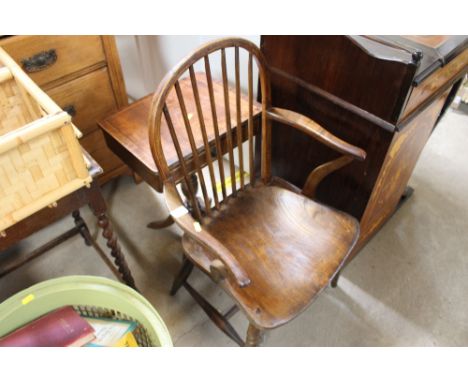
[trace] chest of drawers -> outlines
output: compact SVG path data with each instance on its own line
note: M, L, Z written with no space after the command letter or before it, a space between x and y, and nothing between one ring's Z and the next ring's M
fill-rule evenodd
M98 127L97 122L127 104L127 97L115 41L113 36L9 36L0 38L0 44L22 67L41 88L62 108L72 115L74 124L80 129L83 134L80 143L102 167L104 172L98 180L101 184L125 172L126 166L107 148L102 133Z

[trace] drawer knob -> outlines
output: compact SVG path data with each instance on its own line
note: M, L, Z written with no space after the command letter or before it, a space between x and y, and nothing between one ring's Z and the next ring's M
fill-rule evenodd
M76 110L74 105L72 104L66 106L64 106L63 109L66 112L72 117L74 117L76 114Z
M22 59L21 62L24 70L29 73L37 72L45 69L53 65L57 60L57 54L55 49L51 49L47 51L43 51L32 56L26 59Z

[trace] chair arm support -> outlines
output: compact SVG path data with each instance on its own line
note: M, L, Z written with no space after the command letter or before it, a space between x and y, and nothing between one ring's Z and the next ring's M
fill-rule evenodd
M211 252L215 256L225 265L229 276L231 276L240 287L245 287L249 285L251 281L248 277L246 273L237 260L227 248L207 231L200 226L200 223L195 220L185 208L181 202L179 195L175 186L171 181L164 184L164 194L167 205L174 220L189 236L199 244ZM182 213L177 212L182 210Z
M291 126L312 137L327 146L345 155L348 155L357 160L362 161L366 158L366 152L360 148L346 142L332 134L311 119L301 114L289 110L273 107L267 110L267 117L272 120Z
M338 158L328 162L316 167L315 169L311 171L305 183L301 193L311 199L315 197L317 187L323 179L331 173L343 167L352 161L354 159L348 155L343 155Z

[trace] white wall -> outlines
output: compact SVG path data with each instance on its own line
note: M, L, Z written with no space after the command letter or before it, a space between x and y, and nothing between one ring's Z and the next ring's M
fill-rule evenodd
M128 94L131 98L136 99L153 92L165 74L183 58L204 43L223 36L176 36L165 35L161 36L117 36L116 39ZM241 62L241 82L244 89L247 85L247 55L241 52L240 58ZM227 50L228 77L234 80L233 51ZM213 76L220 78L220 62L219 57L214 57L211 61ZM250 40L259 45L260 35L240 36ZM256 79L257 73L253 73ZM256 88L256 80L253 87Z

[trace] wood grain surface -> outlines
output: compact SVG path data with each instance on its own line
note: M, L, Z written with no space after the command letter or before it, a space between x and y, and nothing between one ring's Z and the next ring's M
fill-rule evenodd
M150 139L151 151L164 186L164 195L171 215L184 232L183 241L184 252L188 260L200 268L231 295L250 321L246 342L242 341L225 317L213 307L187 282L192 268L185 262L171 289L173 295L182 284L220 329L240 345L255 346L262 342L263 330L274 328L291 320L304 310L337 273L356 242L359 234L359 225L356 219L347 214L325 206L296 192L296 188L281 180L276 180L271 173L271 122L280 120L285 125L352 159L365 160L366 154L363 150L336 137L310 118L288 110L270 107L270 85L266 62L260 50L248 40L227 37L202 46L167 74L153 97L150 120ZM248 97L240 95L239 76L235 75L234 90L229 89L226 49L233 49L237 58L241 49L248 53ZM254 61L259 70L261 116L260 153L254 153L252 120L254 112L252 65ZM246 138L249 142L248 156L257 154L261 162L260 171L249 177L236 176L237 166L242 167L244 162L233 151ZM220 51L223 81L221 85L212 83L208 56ZM206 63L208 93L200 80L195 80L193 67L200 59ZM218 157L221 145L225 163L225 175L215 179L213 159ZM208 192L213 181L223 184L222 197L217 195L213 206ZM240 128L243 120L250 121L246 132ZM191 83L184 82L184 74L189 71ZM202 198L198 195L195 179L199 181ZM212 108L211 113L205 113L202 103ZM239 60L236 58L234 72L239 73ZM191 85L192 91L183 91L184 84ZM247 160L250 173L254 157ZM220 141L220 135L225 135L224 146ZM180 193L176 185L180 180L182 184ZM210 145L209 139L214 139L216 144ZM191 115L195 109L199 118ZM175 163L181 171L175 171ZM208 166L207 173L201 170ZM325 171L331 172L334 166Z
M304 310L317 294L327 285L346 257L358 236L359 224L354 218L282 188L271 186L260 185L253 188L249 188L228 202L225 209L204 227L211 235L221 242L236 258L251 281L248 287L242 288L228 279L224 285L239 303L248 316L250 321L263 328L273 328L288 321ZM185 245L187 252L196 254L198 260L208 268L213 257L209 252L203 251L203 247L196 248Z

